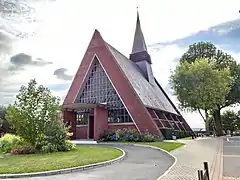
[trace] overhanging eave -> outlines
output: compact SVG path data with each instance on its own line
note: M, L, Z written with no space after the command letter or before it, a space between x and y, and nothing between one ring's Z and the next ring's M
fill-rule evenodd
M97 107L104 107L107 105L104 103L100 104L96 104L80 103L75 103L71 104L64 104L61 106L62 110L78 110L85 109L89 109Z

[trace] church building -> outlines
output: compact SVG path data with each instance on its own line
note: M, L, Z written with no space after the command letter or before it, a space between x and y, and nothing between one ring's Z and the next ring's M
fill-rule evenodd
M155 78L152 71L152 61L147 49L146 43L144 38L140 23L139 14L137 14L137 20L135 33L131 55L127 57L121 53L105 41L97 29L95 30L86 52L77 71L66 97L62 106L63 120L71 126L70 130L73 134L72 139L88 139L99 140L105 131L114 131L118 129L129 128L137 130L140 133L148 132L154 135L163 136L166 129L170 129L177 131L191 132L192 130L171 100Z

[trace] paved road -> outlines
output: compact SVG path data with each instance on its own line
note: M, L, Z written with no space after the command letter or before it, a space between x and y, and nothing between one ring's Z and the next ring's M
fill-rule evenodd
M240 137L230 137L228 138L224 138L223 143L223 175L226 177L239 177L240 180ZM231 179L229 178L223 178L226 179Z
M61 175L57 175L44 177L20 178L22 180L81 180L155 180L166 171L168 167L172 165L174 161L172 157L161 151L148 148L141 147L137 147L130 145L117 145L121 148L127 153L127 158L121 162L106 166L90 170L79 172Z

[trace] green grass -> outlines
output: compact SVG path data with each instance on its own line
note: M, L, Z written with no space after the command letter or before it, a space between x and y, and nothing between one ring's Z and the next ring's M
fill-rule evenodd
M165 150L169 152L182 146L183 144L184 146L184 144L176 142L145 142L141 143L137 143L140 144L148 145L160 148Z
M0 174L19 173L39 172L44 171L60 169L86 165L113 159L118 157L122 155L122 153L120 150L109 147L85 146L77 146L77 150L66 152L61 152L46 154L18 155L20 156L8 155L4 155L0 153Z
M192 139L191 135L190 137L181 138L178 140L192 140Z

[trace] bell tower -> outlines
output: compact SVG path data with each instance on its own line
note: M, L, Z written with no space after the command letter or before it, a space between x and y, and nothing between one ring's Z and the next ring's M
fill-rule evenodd
M152 70L151 64L152 64L150 55L148 53L146 44L141 27L140 19L139 17L139 13L137 10L137 19L135 32L132 50L132 52L129 59L136 63L139 68L140 68L141 72L148 81L150 83L154 86L155 82Z

